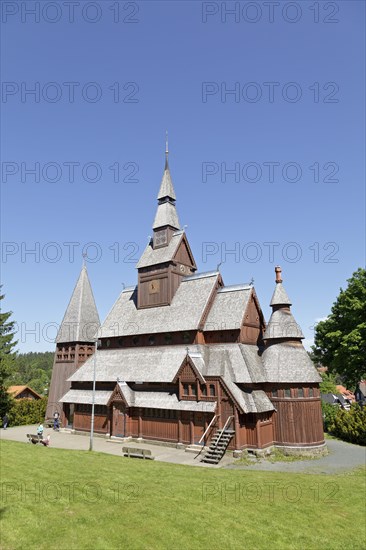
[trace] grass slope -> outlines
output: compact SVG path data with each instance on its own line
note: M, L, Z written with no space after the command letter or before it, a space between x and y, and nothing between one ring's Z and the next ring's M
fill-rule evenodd
M3 550L23 548L52 549L201 549L240 549L244 548L285 550L290 548L323 549L344 548L346 539L348 548L365 549L365 478L362 470L335 476L223 470L189 467L113 456L104 454L46 448L14 442L1 441L1 518L0 545Z

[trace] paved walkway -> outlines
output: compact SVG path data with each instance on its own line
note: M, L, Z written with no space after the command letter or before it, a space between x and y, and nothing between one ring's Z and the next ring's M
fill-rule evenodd
M239 469L309 473L314 474L334 474L349 470L366 463L366 448L336 440L327 440L329 455L318 459L297 461L288 463L284 462L271 463L265 460L261 460L254 464L246 465L240 465L230 456L225 456L219 465L215 466L202 463L195 459L196 454L171 447L146 443L126 442L115 440L109 440L102 437L95 437L93 447L95 451L121 456L122 445L137 447L151 450L155 460L172 463L201 467ZM51 429L45 429L44 436L51 435L50 446L57 448L76 450L88 450L90 440L89 435L72 434L68 432L56 432ZM1 439L18 441L27 443L26 433L36 433L37 425L29 426L11 427L6 430L0 429Z
M182 449L160 445L141 443L134 441L126 441L110 440L103 437L96 436L93 440L93 450L115 455L122 456L122 446L138 447L142 449L147 449L151 450L155 460L172 463L203 467L222 468L234 462L232 456L225 456L222 460L219 465L210 465L200 462L199 458L195 459L196 453L186 452ZM44 437L51 436L50 443L51 447L76 450L89 450L90 437L89 434L84 435L74 434L64 431L57 432L52 429L44 429ZM0 439L27 442L26 433L37 433L37 425L31 426L22 426L10 428L6 430L0 429Z

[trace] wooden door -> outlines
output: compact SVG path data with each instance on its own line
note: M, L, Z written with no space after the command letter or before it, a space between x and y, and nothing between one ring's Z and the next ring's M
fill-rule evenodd
M124 437L125 435L125 416L122 405L118 404L114 404L113 409L113 422L112 435L116 436L117 437Z
M204 420L205 422L204 414L201 412L195 412L194 415L194 443L197 444L201 438L204 433L205 429L205 425ZM201 444L204 444L202 440Z
M222 427L223 427L230 416L233 416L234 412L233 410L233 406L231 402L228 397L223 397L221 401L221 419ZM233 429L233 421L229 424L229 428Z

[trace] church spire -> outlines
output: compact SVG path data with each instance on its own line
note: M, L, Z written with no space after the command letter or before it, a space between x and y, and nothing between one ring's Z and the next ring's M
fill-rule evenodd
M85 257L83 257L83 266L69 303L67 308L56 338L56 343L77 342L92 342L95 334L100 326L100 322L85 263Z
M281 267L277 266L275 267L276 279L276 286L270 304L273 311L263 337L267 344L268 344L272 341L282 340L299 340L304 339L301 329L295 320L290 310L291 302L282 284L282 272Z
M170 172L168 158L169 153L168 144L168 135L166 134L165 165L164 171L160 186L159 192L157 197L158 201L158 207L154 221L153 228L155 230L168 226L176 230L180 230L180 226L175 204L176 197Z

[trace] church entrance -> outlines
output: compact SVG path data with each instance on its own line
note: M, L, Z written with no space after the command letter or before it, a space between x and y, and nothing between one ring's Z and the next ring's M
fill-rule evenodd
M112 435L118 437L125 437L125 416L122 404L118 403L114 403L113 406Z

